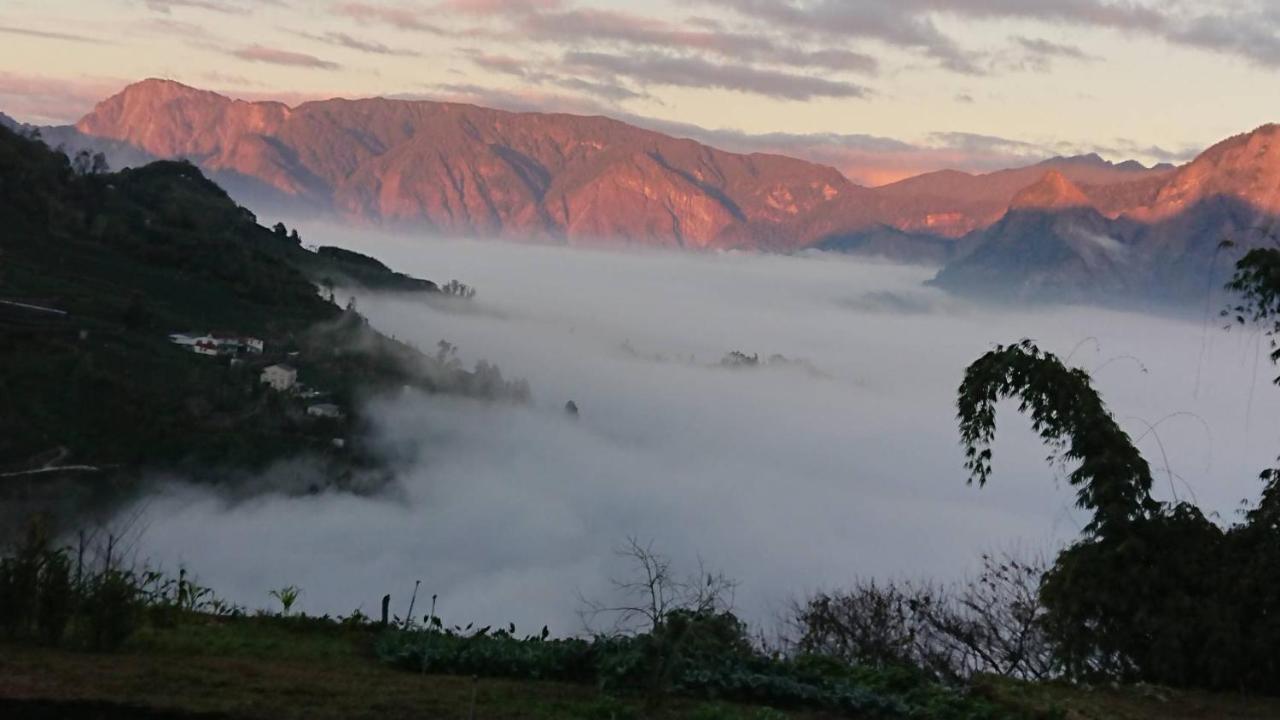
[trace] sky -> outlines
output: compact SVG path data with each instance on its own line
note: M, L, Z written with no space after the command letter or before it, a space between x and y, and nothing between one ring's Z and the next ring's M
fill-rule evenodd
M309 613L375 613L383 593L393 594L393 611L403 615L415 580L423 581L419 600L438 593L440 613L449 623L515 624L524 631L578 632L579 596L609 602L609 578L625 578L629 567L613 553L631 535L669 556L682 574L702 563L741 582L734 602L743 617L765 625L792 600L814 590L847 587L857 578L955 580L977 569L981 552L1011 548L1050 554L1078 536L1089 516L1075 509L1064 467L1045 464L1046 449L1012 401L1000 403L991 481L983 488L967 485L953 402L965 367L993 345L1026 337L1091 373L1109 408L1151 464L1158 499L1189 499L1224 523L1236 522L1241 499L1258 499L1258 470L1273 465L1280 432L1280 389L1273 387L1265 340L1253 331L1223 331L1217 317L1201 322L1069 306L1033 308L980 306L921 284L934 270L819 255L629 253L377 234L303 225L307 241L344 245L418 276L462 279L479 290L466 304L362 295L358 306L377 328L429 351L447 339L468 365L483 359L530 383L533 400L527 407L404 392L367 407L377 445L393 453L399 470L393 484L376 494L261 492L276 482L296 485L296 469L283 468L250 485L260 492L232 501L207 487L169 484L120 515L137 556L172 571L184 565L204 584L251 609L271 604L266 591L292 584L304 588L300 607ZM719 363L730 350L759 355L764 367L730 369ZM564 413L569 399L581 409L577 418Z
M643 3L589 0L6 0L0 7L0 110L25 122L68 123L129 82L156 75L248 99L274 98L294 103L316 98L374 96L458 100L512 109L604 114L733 149L783 152L834 165L856 180L874 184L938 166L982 171L1059 154L1096 151L1111 160L1181 161L1220 139L1280 118L1280 94L1269 91L1280 68L1280 5L1268 0L660 0Z

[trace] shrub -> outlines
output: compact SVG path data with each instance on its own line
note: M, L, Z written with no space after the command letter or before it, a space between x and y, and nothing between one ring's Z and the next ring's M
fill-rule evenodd
M1048 610L1040 601L1039 593L1046 562L1038 558L1025 560L1010 552L999 555L984 555L982 573L968 582L947 586L929 584L864 582L847 591L818 593L794 608L792 622L799 634L795 644L801 652L834 657L851 664L881 668L916 668L940 680L963 681L978 673L1026 679L1046 679L1058 673L1046 620Z
M90 579L86 587L84 601L84 614L90 647L96 650L111 651L119 649L133 634L138 628L143 604L141 589L137 578L133 573L108 567Z
M44 555L40 576L37 611L37 628L42 639L52 644L60 643L76 607L76 596L72 581L71 566L68 554L65 550L60 549L53 551L47 551Z

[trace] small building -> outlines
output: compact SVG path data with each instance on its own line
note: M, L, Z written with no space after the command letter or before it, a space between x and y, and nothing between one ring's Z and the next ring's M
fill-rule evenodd
M272 389L282 392L290 390L297 382L297 369L287 364L275 364L264 369L260 377L260 382L269 385Z
M335 404L327 403L308 405L307 414L313 417L331 419L341 419L346 416L341 407Z
M234 356L244 354L262 354L265 348L265 343L260 339L248 336L242 336L230 333L214 332L201 335L186 333L174 333L169 335L170 342L190 349L197 354L209 356Z
M222 354L222 349L218 340L211 336L205 336L196 339L192 344L192 350L197 354L209 356L217 356Z

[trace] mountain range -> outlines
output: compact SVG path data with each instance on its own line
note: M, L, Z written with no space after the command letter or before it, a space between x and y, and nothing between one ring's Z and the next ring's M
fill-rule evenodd
M1201 295L1223 238L1248 246L1264 240L1263 228L1280 209L1280 150L1272 143L1280 129L1271 125L1221 142L1184 166L1111 163L1095 155L1053 158L1034 165L977 175L944 169L875 188L856 185L833 168L780 155L732 153L603 117L508 112L464 104L386 99L335 99L290 106L275 102L248 102L154 78L136 83L102 102L72 127L42 129L48 143L103 149L115 164L183 157L197 164L242 202L253 207L330 213L347 221L451 235L521 239L582 245L635 244L696 249L738 249L783 252L814 247L944 265L935 284L956 291L1049 299L1085 297L1101 286L1122 294L1179 298L1197 286Z

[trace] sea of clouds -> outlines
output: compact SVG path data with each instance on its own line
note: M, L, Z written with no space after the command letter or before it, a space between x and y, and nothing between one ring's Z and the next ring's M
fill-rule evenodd
M130 508L138 555L170 569L184 564L225 597L255 607L268 606L267 590L292 583L302 588L301 609L313 613L375 612L383 593L393 594L393 611L403 613L416 579L447 622L503 623L569 634L580 630L580 598L608 598L611 579L628 572L615 551L630 535L648 542L691 571L699 560L740 581L735 603L744 618L768 626L793 598L867 577L957 579L975 570L981 551L1014 547L1050 553L1075 537L1088 518L1072 506L1073 494L1011 402L1000 416L993 481L984 489L966 484L953 402L965 365L993 346L1029 337L1092 372L1110 407L1153 464L1160 496L1192 499L1231 522L1242 499L1257 497L1257 473L1280 453L1280 394L1256 331L1224 331L1215 311L1195 322L1080 307L996 309L968 303L922 285L933 270L836 257L604 252L537 246L381 236L316 227L302 230L308 242L340 245L374 255L396 269L437 280L460 279L480 290L469 304L362 295L358 307L379 329L431 351L440 339L455 343L468 363L484 358L533 386L533 404L516 407L441 396L405 395L374 406L379 439L411 460L392 490L369 498L333 493L301 497L270 494L236 502L178 483ZM798 360L742 370L717 366L733 350ZM581 408L576 419L563 411L570 399Z

